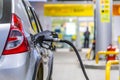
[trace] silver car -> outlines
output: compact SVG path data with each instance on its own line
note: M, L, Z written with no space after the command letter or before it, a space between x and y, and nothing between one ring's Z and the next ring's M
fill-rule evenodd
M53 56L52 52L46 49L45 49L38 45L34 44L34 42L32 39L32 35L34 35L42 31L42 28L36 14L34 10L30 5L28 1L24 0L0 0L0 80L50 80L51 78L52 70Z

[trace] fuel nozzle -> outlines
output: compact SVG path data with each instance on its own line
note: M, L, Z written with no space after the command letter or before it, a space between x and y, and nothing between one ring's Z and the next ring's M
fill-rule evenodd
M58 39L58 34L54 32L46 30L47 31L43 31L35 35L34 39L35 37L35 41L36 39L38 42L49 41L53 41Z
M43 31L35 35L34 36L35 43L39 43L41 47L49 49L54 49L55 48L55 44L54 46L53 42L59 41L58 36L58 34L54 32L46 30L47 31Z

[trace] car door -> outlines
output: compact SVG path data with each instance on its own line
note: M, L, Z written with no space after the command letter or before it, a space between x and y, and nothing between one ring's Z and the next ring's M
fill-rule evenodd
M50 50L43 48L42 49L42 55L43 65L44 69L43 67L44 71L44 75L43 73L44 79L45 80L51 80L52 71L53 59L53 54ZM30 7L31 11L35 18L36 22L37 26L38 24L38 30L39 28L41 33L43 30L38 18L34 9L31 7L31 9ZM49 43L49 42L48 41L48 43Z
M39 50L41 50L40 54L41 53L40 55L42 56L43 73L43 80L50 80L51 79L52 69L52 64L53 60L52 62L53 58L53 54L50 50L42 48L43 47L39 47ZM26 3L23 4L26 6L27 13L31 24L31 28L34 33L31 33L34 35L38 33L43 31L42 27L39 20L37 15L34 9L35 8L32 8L29 4L28 2L28 4ZM39 68L38 71L37 72L39 72ZM35 74L38 75L37 73ZM40 72L41 74L41 71Z

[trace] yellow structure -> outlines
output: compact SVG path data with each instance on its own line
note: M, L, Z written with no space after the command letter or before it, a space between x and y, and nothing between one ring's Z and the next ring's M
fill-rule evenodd
M120 45L120 36L118 36L118 42Z
M44 4L44 15L47 16L94 16L94 5L92 4Z
M110 22L110 0L100 0L100 7L101 5L100 10L100 14L101 22ZM104 6L103 7L103 5L104 5Z
M104 56L112 54L117 55L120 53L116 51L99 51L96 55L96 62L98 65L99 59L99 55L106 55Z
M110 80L110 73L111 65L114 65L119 64L119 60L111 60L113 61L108 61L106 65L106 80ZM119 78L119 80L120 80L120 79Z
M91 48L87 51L86 56L86 57L89 61L91 53L92 49Z

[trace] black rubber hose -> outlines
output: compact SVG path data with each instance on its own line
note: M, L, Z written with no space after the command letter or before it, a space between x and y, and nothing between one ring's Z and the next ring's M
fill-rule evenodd
M90 80L89 79L85 70L85 68L83 64L82 60L77 49L76 48L73 44L74 43L69 42L71 41L65 40L58 40L48 39L44 39L44 41L49 41L56 42L60 42L69 44L74 50L76 54L79 61L81 67L84 75L86 79L86 80Z
M66 40L61 40L58 42L63 42L69 44L74 50L76 54L80 64L84 75L86 79L86 80L90 80L89 79L85 70L85 68L82 62L82 60L77 49L76 48L70 41Z

